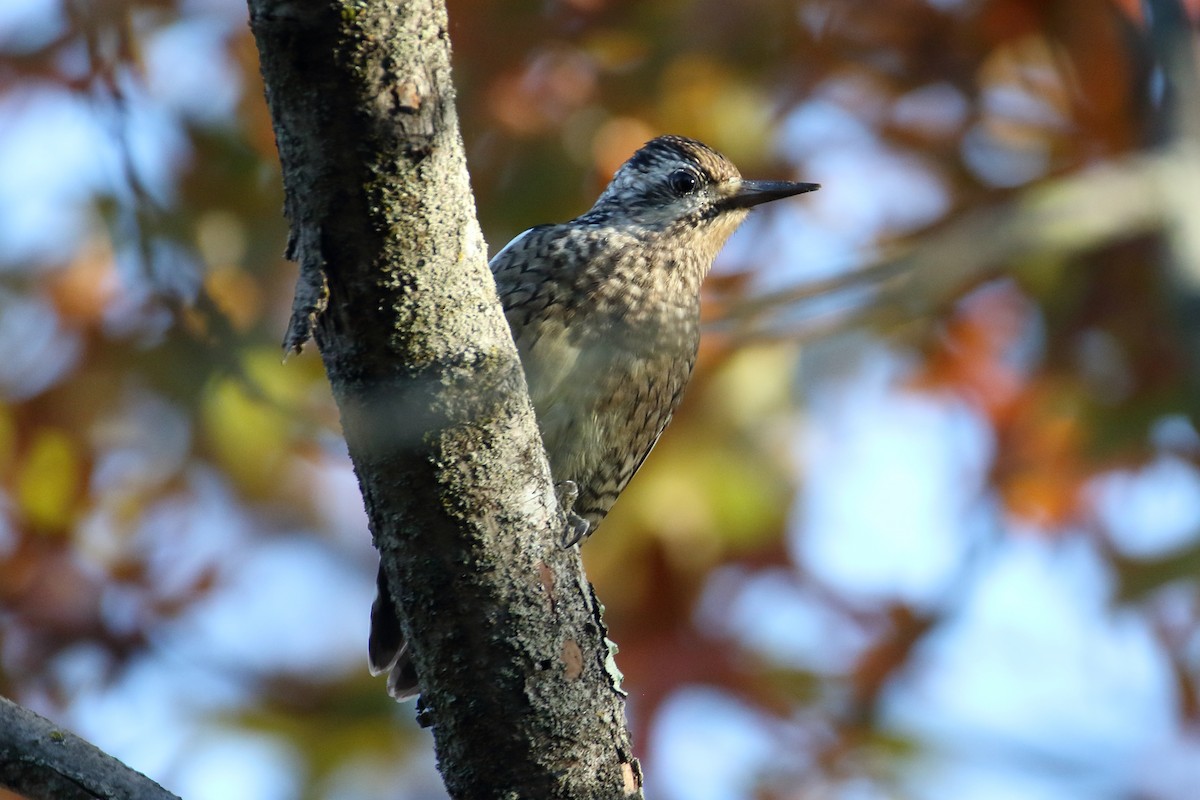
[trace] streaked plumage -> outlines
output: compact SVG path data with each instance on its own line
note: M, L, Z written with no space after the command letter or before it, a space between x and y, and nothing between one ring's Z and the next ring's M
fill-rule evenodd
M490 266L519 352L555 482L573 481L578 491L573 510L594 531L649 453L676 409L693 367L699 343L700 286L719 250L753 205L819 188L812 184L743 181L734 165L707 145L684 137L662 136L644 145L621 167L589 212L563 224L538 226L521 234L493 257ZM400 700L415 695L418 688L381 571L378 597L372 610L371 661L373 672L390 671L389 691ZM580 537L568 533L568 544Z

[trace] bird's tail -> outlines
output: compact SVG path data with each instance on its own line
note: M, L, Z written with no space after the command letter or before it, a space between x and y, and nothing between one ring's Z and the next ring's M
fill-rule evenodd
M400 702L415 698L420 690L418 679L391 595L382 564L377 573L377 595L371 610L371 622L368 646L369 668L373 675L388 673L387 689L390 695Z

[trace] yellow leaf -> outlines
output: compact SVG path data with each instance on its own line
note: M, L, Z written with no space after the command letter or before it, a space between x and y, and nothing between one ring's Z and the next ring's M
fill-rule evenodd
M16 428L8 407L0 404L0 475L7 474L14 460L17 441Z
M228 378L216 383L209 391L204 404L204 417L209 441L220 464L233 479L253 493L267 493L275 486L282 463L287 437L287 425L281 411L262 399L251 396L240 380Z
M80 489L82 468L78 451L72 439L62 430L48 429L37 433L27 455L19 466L15 484L17 505L26 520L35 527L47 531L61 531L67 527L74 515L75 503Z

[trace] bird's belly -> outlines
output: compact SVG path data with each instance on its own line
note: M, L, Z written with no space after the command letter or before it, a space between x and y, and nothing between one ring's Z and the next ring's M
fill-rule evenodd
M538 340L521 350L529 386L555 481L573 480L581 491L575 510L594 524L602 518L639 466L668 422L690 374L696 347L686 340L668 343L645 337L599 337L581 341L556 332L543 331Z

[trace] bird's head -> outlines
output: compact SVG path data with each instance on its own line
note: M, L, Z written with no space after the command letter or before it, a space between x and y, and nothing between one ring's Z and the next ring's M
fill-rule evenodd
M818 189L819 184L784 181L746 181L731 161L703 143L684 137L668 135L656 138L645 144L620 167L587 216L615 224L635 225L700 244L711 244L713 256L751 208L762 203Z

